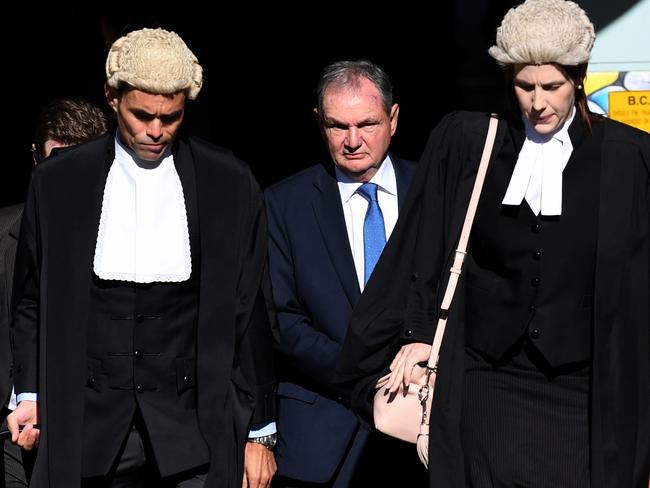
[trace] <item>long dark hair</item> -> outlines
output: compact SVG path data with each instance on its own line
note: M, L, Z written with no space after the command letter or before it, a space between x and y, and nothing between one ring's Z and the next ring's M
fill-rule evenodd
M584 85L584 81L587 74L587 63L575 66L566 66L553 63L556 68L563 73L566 77L574 82L575 90L575 105L582 119L590 132L592 128L592 123L596 123L603 119L590 111L588 107L587 98Z

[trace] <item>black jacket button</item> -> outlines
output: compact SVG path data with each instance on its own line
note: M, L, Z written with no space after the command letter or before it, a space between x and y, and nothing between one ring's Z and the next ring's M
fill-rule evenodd
M541 230L541 224L537 223L536 223L531 226L531 231L534 233L539 233Z
M145 388L141 385L137 385L136 387L136 391L139 393L143 393L145 390Z
M532 329L534 330L530 331L530 337L533 339L538 339L540 336L540 331L537 329Z

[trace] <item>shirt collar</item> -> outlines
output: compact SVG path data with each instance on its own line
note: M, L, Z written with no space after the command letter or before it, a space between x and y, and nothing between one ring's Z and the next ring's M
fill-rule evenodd
M560 130L555 133L554 138L558 139L563 144L570 140L569 129L575 117L576 112L576 108L573 106L572 112L569 118L565 122Z
M389 155L387 155L375 174L369 182L377 184L379 190L383 191L392 195L397 195L397 186L395 173L393 165ZM337 167L335 167L335 172L342 201L345 203L353 196L362 183L353 180L344 173Z

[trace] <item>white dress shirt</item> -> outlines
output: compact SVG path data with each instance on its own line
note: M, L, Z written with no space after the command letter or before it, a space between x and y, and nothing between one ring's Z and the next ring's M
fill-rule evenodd
M363 184L352 180L336 167L336 174L345 220L349 243L354 261L355 269L361 292L364 288L364 238L363 233L365 217L368 206L368 201L355 191ZM378 186L377 198L383 215L387 242L392 232L398 219L398 206L397 183L394 168L389 156L387 156L377 172L369 182Z

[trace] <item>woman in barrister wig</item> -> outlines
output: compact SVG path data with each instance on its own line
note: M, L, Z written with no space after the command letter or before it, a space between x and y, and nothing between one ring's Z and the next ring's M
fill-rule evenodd
M578 4L563 0L529 0L506 13L489 53L510 75L514 113L500 115L496 140L470 239L469 250L450 314L442 346L430 418L429 459L431 487L648 487L650 462L650 134L588 112L583 83L595 35L592 23ZM352 389L352 406L365 415L378 378L391 369L387 389L398 392L407 383L414 365L428 358L443 293L487 131L489 114L460 112L447 115L432 133L397 227L355 311L338 368L338 380Z

